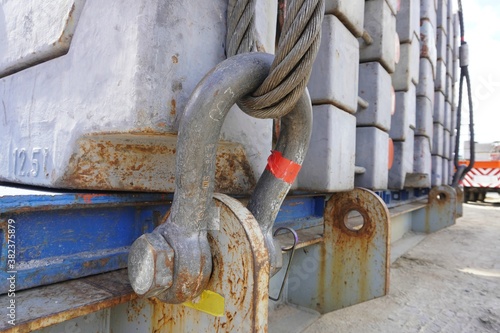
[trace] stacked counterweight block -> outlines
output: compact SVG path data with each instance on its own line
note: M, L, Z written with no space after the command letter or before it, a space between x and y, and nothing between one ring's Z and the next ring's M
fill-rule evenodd
M457 67L457 61L456 56L458 48L458 19L453 14L452 0L440 0L437 2L436 37L436 71L433 122L432 159L432 167L431 186L437 186L444 184L450 184L452 175L454 170L453 163L453 155L455 136L455 127L456 121L455 102L454 97Z
M417 183L410 184L414 187L428 187L449 184L453 169L450 163L452 159L452 141L454 142L456 115L454 111L454 86L457 64L455 57L457 46L454 20L456 20L452 13L452 1L446 0L420 0L420 56L419 81L416 88L416 116L414 144L414 158L413 173L419 175Z
M390 132L390 136L394 143L394 161L392 167L389 171L389 177L388 188L398 190L404 188L407 175L413 173L413 168L414 134L416 122L416 109L417 105L416 90L419 79L420 57L420 3L416 0L409 0L407 1L402 1L400 9L396 16L397 24L397 32L400 42L400 58L392 77L392 81L396 94L396 107L392 119Z
M395 71L400 56L399 39L396 30L396 16L399 9L398 1L372 0L365 2L365 12L364 29L371 38L371 42L360 38L359 95L366 103L363 107L359 107L356 113L356 166L362 167L364 171L356 175L355 186L369 188L375 190L384 190L388 188L389 178L389 169L392 163L390 152L396 148L389 134L397 98L393 86L391 76Z
M313 104L314 124L310 148L296 185L297 189L333 192L350 190L356 186L377 190L400 190L406 188L424 188L450 183L453 167L452 162L456 119L455 104L455 83L457 79L457 17L453 14L451 0L411 0L403 1L381 0L332 0L326 1L321 44L308 86Z
M322 25L321 45L313 68L308 86L313 105L313 130L309 149L297 180L297 185L300 190L331 192L347 191L354 189L356 138L356 120L355 115L358 103L359 43L357 39L363 32L364 10L365 4L364 0L331 0L325 2L325 14Z

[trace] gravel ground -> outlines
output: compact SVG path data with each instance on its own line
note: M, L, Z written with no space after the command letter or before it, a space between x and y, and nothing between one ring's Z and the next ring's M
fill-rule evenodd
M391 290L387 296L324 315L303 332L309 333L320 332L452 332L500 332L500 198L489 198L490 203L474 203L464 204L464 216L458 220L456 225L430 235L418 245L391 265Z

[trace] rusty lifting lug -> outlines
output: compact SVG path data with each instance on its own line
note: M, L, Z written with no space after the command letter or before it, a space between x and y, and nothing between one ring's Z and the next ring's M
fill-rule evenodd
M165 303L180 303L198 296L207 285L212 271L212 258L207 233L209 221L214 215L213 203L216 149L224 119L232 106L242 97L253 92L261 84L268 74L273 59L273 55L262 53L246 53L229 58L218 65L203 78L193 92L186 106L180 126L177 145L175 191L171 210L165 221L151 233L143 235L133 243L130 250L128 262L130 282L135 292L146 297L155 296ZM292 183L279 178L269 170L265 170L259 180L248 207L261 227L270 256L271 272L276 271L281 265L281 248L273 240L272 227L281 205ZM298 103L290 113L282 118L283 129L275 149L286 160L294 161L300 168L306 153L312 128L312 107L308 93L304 92Z

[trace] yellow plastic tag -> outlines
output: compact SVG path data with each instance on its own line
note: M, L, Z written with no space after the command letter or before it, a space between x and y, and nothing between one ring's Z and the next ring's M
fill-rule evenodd
M209 290L204 290L196 299L192 301L184 302L183 305L187 306L217 317L223 316L225 311L225 302L224 297L219 294Z

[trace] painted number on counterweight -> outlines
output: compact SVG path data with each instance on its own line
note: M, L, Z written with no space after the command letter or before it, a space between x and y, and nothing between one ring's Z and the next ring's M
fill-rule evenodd
M32 148L31 150L24 148L15 148L12 153L13 163L13 168L14 176L27 177L37 177L40 175L47 177L48 175L47 168L48 168L47 164L48 160L49 150L48 148Z

